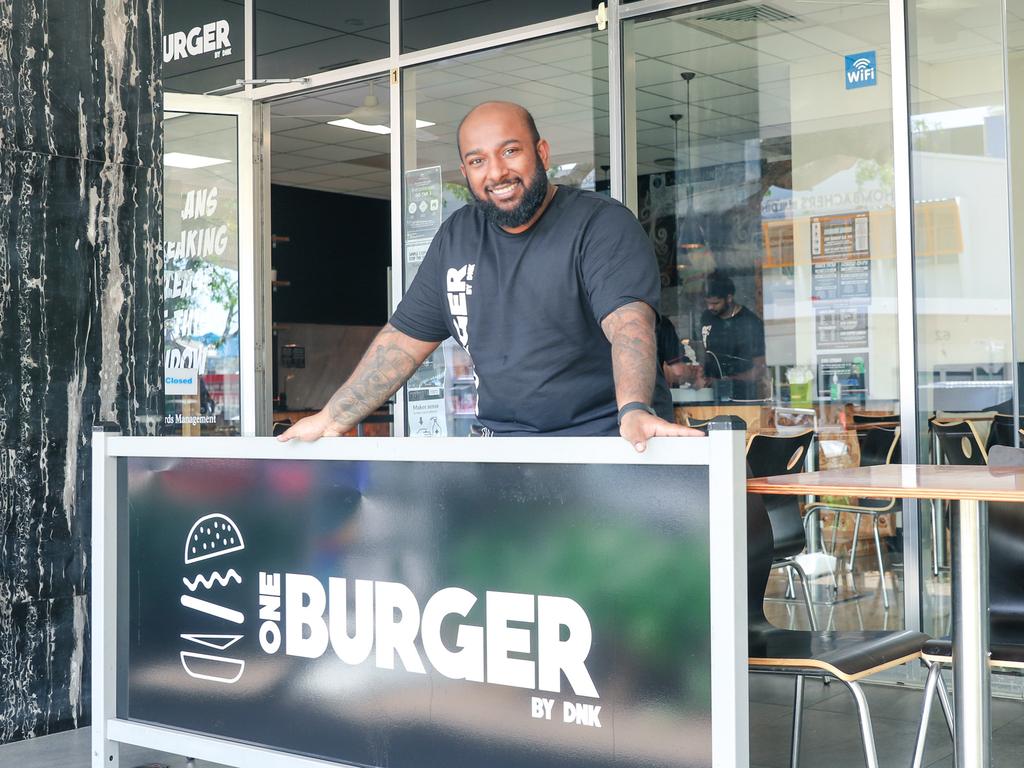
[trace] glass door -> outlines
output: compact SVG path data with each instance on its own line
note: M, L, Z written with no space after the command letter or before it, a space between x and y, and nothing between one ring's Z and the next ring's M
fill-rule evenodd
M257 144L262 134L259 105L237 99L167 93L164 108L164 374L164 403L163 435L265 435L270 418L264 357L269 284L264 275L262 237L257 237L256 201L263 186L261 156Z

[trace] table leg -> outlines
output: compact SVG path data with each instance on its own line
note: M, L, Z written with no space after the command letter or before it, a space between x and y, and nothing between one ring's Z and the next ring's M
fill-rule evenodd
M985 502L961 501L952 528L952 633L953 653L956 765L960 768L982 768L989 765L991 734L990 709L990 675L988 661L989 632L988 571L988 518Z

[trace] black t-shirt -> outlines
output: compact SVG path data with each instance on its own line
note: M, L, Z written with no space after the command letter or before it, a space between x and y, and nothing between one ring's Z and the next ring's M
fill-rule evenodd
M764 326L760 318L743 306L738 313L730 318L722 318L708 311L702 312L700 335L705 348L714 354L707 354L704 365L705 375L714 378L728 377L743 373L753 368L755 358L765 356ZM753 399L757 397L757 383L752 381L733 380L733 399Z
M656 333L657 355L659 364L679 362L683 355L683 351L677 332L671 321L666 316L660 317L656 326Z
M591 192L559 187L542 217L526 232L511 235L489 221L474 205L460 209L444 222L435 236L413 282L389 322L401 332L423 341L441 341L451 335L471 354L477 378L479 422L499 434L618 435L610 345L599 324L605 316L629 302L642 301L657 309L661 287L655 257L648 237L629 210L617 202ZM655 407L663 417L671 418L671 402L661 374Z

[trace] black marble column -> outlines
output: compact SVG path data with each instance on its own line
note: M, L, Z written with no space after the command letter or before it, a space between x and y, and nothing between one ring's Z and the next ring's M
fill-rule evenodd
M89 723L89 655L90 435L94 422L116 421L125 435L153 432L160 412L162 171L159 0L0 0L0 744Z

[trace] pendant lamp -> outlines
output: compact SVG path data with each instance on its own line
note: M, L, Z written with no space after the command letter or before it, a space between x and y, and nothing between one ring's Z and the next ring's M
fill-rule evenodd
M693 202L693 173L691 139L691 108L690 83L696 77L694 72L683 72L679 74L686 83L687 156L687 207L682 227L679 231L677 240L679 249L686 252L706 247L706 237L698 221ZM679 122L675 120L677 129Z

